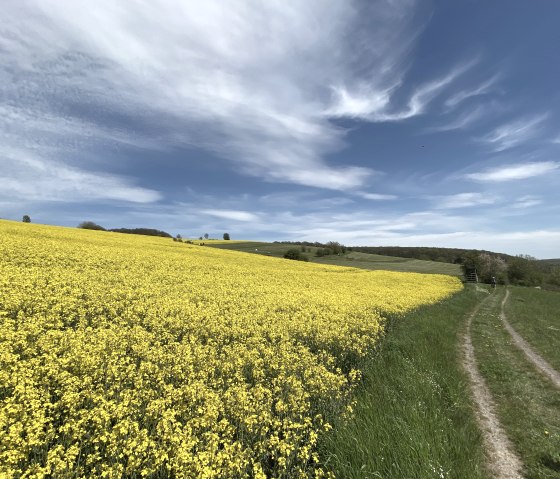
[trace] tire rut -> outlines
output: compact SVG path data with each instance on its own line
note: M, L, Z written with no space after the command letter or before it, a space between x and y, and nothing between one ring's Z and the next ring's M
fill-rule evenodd
M501 307L500 318L509 334L510 334L516 346L521 349L531 363L542 373L549 378L556 387L560 388L560 373L553 368L550 364L531 348L531 347L514 329L507 320L504 309L510 293L507 289L506 293L501 303Z
M496 303L495 293L483 300L476 306L467 319L466 331L463 337L463 353L462 362L468 376L472 395L478 413L477 418L479 422L488 457L488 468L495 479L523 479L522 472L522 463L515 453L511 444L500 424L496 411L496 407L489 390L477 366L474 349L471 338L471 326L473 318L478 314L482 306L491 301Z

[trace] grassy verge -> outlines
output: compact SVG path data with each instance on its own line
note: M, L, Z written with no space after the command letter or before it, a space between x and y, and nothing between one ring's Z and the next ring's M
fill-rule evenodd
M400 320L392 322L379 350L366 365L363 382L356 396L355 415L351 420L337 424L331 434L325 438L321 453L329 468L340 478L468 478L473 479L485 477L483 448L480 434L472 412L467 382L459 362L458 351L459 333L464 326L465 316L480 299L474 288L469 287L448 300L434 306L422 308Z
M537 352L557 370L560 371L560 293L529 288L513 287L510 290L510 298L506 306L506 313L508 320L513 327L531 346Z
M521 459L525 466L524 474L527 479L560 478L560 392L530 364L524 355L512 342L511 338L500 321L500 304L505 292L504 288L500 288L474 319L472 327L472 338L479 368L486 381L496 403L500 420Z

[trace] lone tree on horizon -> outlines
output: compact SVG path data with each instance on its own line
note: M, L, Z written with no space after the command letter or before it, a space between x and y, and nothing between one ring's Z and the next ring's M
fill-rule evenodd
M31 221L31 219L29 215L24 215L22 219L23 222L26 223L30 223Z
M230 240L230 236L229 233L224 233L223 235L223 239L226 240Z

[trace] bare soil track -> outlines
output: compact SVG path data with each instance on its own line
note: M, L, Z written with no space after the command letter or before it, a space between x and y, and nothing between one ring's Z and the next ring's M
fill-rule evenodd
M517 333L507 320L504 309L510 293L507 289L506 293L503 300L502 299L500 317L507 331L508 331L517 347L521 349L531 363L541 372L551 380L556 387L560 388L560 374L552 366L530 347L528 343Z
M495 294L491 294L480 302L468 317L465 333L463 337L463 365L469 377L472 394L478 414L477 414L488 456L488 468L495 479L522 479L522 463L514 452L511 444L500 424L492 397L486 384L478 369L471 337L471 327L472 321L483 305L490 301L495 301Z

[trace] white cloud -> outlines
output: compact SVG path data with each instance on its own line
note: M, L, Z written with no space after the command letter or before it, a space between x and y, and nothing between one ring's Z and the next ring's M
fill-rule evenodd
M257 221L259 220L259 216L253 213L245 211L233 210L204 209L200 211L200 213L216 217L230 220L246 222Z
M536 137L541 129L541 125L547 118L548 114L544 114L535 116L522 118L500 126L495 129L487 135L481 138L482 141L488 144L497 152L512 148L520 145Z
M5 151L0 156L2 167L0 174L0 199L18 199L28 201L47 201L88 202L96 200L112 200L136 203L152 203L161 199L161 194L154 190L131 185L127 179L112 175L87 171L51 161L47 162L32 156L27 152L20 152L12 151L10 156Z
M449 121L442 125L438 126L430 127L425 130L426 133L431 133L465 129L483 118L487 113L487 108L480 105L471 110L463 113L453 120Z
M390 200L396 199L398 197L396 195L386 194L370 193L361 191L359 191L355 193L356 195L365 199L372 200L377 200L381 201Z
M345 86L333 87L333 104L325 112L325 116L339 118L346 117L374 122L388 122L404 120L424 113L429 103L456 79L474 65L477 61L468 61L456 67L444 76L421 86L412 93L405 107L399 110L391 106L391 95L400 85L400 79L395 79L393 84L375 89L375 85L360 85L351 90Z
M546 161L542 162L535 162L507 165L474 173L466 174L465 177L472 180L483 182L501 182L525 179L546 174L551 173L560 168L560 162Z
M452 195L436 197L434 199L436 208L441 209L445 209L464 208L482 205L488 205L496 203L497 199L495 196L482 193L468 192L466 193L461 193Z
M543 203L542 199L536 196L532 195L527 195L519 198L510 205L512 208L521 209L529 208L535 206L537 206Z
M411 29L415 11L414 0L379 0L365 4L347 1L331 2L326 9L322 1L294 2L235 3L156 0L147 3L133 0L121 5L111 1L33 0L4 4L0 16L3 29L0 35L0 76L6 98L16 99L9 130L1 139L13 148L31 149L46 160L56 149L56 157L66 162L68 151L104 147L173 148L187 144L205 148L235 163L241 172L269 180L346 191L365 185L373 171L352 165L343 168L329 165L322 158L343 146L344 130L333 125L324 113L332 103L331 87L355 91L359 84L378 95L381 103L400 85L411 45L417 32ZM453 78L449 76L420 88L412 97L406 113L385 114L387 121L416 114ZM103 120L119 117L127 127L109 128ZM90 119L80 116L86 111Z
M470 98L486 94L491 92L492 88L496 83L499 79L500 75L496 74L482 83L477 87L470 89L466 89L458 92L445 101L445 105L450 108L454 108L462 102Z

